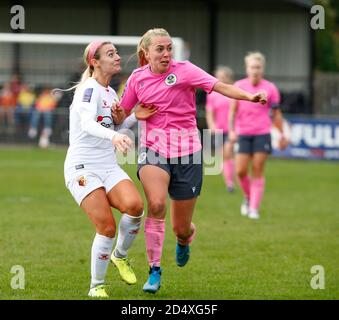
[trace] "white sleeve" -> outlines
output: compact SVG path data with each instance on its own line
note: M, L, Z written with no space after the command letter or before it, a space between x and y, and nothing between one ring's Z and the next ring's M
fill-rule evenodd
M115 125L115 130L118 131L125 129L128 129L134 126L138 121L136 117L134 112L126 118L120 125Z
M103 127L103 126L94 120L91 114L85 111L80 112L82 113L79 112L81 119L81 126L83 130L84 131L89 134L96 137L104 139L112 140L113 138L117 133L116 131Z
M99 138L111 140L118 133L115 131L104 127L96 121L97 114L97 110L98 90L95 88L86 88L80 96L79 99L77 111L78 111L81 121L81 126L82 130L89 134Z

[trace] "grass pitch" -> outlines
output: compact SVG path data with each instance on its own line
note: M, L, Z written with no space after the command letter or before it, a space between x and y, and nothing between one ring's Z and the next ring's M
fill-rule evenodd
M168 217L163 258L163 278L162 287L156 295L143 294L142 286L147 277L147 264L143 232L139 234L129 254L138 279L137 285L129 286L121 281L116 269L110 265L107 277L108 290L112 299L339 299L339 211L338 207L339 187L339 164L331 162L313 162L277 160L270 160L266 167L267 185L259 221L253 221L239 215L239 208L242 198L239 190L233 195L227 194L221 176L205 176L202 194L197 204L194 218L197 228L197 237L192 246L191 260L185 268L178 268L175 263L175 238L172 232ZM95 231L87 217L76 204L64 186L63 165L66 149L41 150L34 148L13 148L1 147L0 152L0 299L87 299L90 274L90 250ZM325 289L313 290L310 284L313 276L310 268L315 265L322 265L325 271ZM21 265L25 271L25 290L11 289L11 280L14 274L10 272L13 265ZM141 186L135 175L135 165L124 165L124 169L128 172L142 193ZM115 219L120 219L120 214L114 210Z

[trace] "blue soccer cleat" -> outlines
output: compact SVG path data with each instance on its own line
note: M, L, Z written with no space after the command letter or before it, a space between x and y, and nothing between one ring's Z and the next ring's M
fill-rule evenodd
M176 262L179 267L181 267L185 266L189 259L190 255L190 249L189 245L187 245L183 246L178 243L177 242L176 249Z
M160 289L161 285L161 276L162 270L160 267L156 267L154 266L150 268L149 275L147 282L144 284L143 289L144 292L153 293L153 294L157 292Z

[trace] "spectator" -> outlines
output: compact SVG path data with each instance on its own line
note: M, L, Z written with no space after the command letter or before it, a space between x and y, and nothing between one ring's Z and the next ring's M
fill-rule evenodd
M16 100L18 96L21 88L21 84L20 77L18 74L13 74L10 82L10 86L12 91L15 96L15 98Z
M20 89L17 99L17 103L15 113L15 120L17 128L17 132L23 132L27 130L27 126L30 120L32 111L33 111L34 103L36 96L35 94L30 88L27 84L23 84Z
M14 131L14 112L16 101L15 96L12 90L11 91L11 87L10 83L5 83L2 90L0 92L0 119L1 123L0 128L7 129L8 134L9 133L13 133Z
M48 148L49 144L50 137L52 133L52 123L53 111L56 107L58 102L56 97L52 93L50 88L44 88L40 94L37 98L35 102L35 109L33 110L30 127L28 133L29 138L34 139L38 133L40 117L43 116L43 129L40 136L39 143L40 148Z

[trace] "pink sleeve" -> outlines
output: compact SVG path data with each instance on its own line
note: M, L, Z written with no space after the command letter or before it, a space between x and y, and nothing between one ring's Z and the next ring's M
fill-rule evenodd
M212 94L207 94L206 99L206 111L213 111L214 107L214 100Z
M212 91L214 86L218 81L217 79L209 74L205 71L193 64L188 61L187 61L186 65L187 69L187 73L188 78L187 80L190 85L195 88L200 88L209 93Z
M279 107L280 101L280 95L279 91L275 85L273 84L272 83L270 101L270 106L271 108L275 108Z
M135 87L135 77L133 73L128 79L126 83L122 97L120 104L125 110L129 111L134 108L134 107L138 102L138 98L136 94Z

